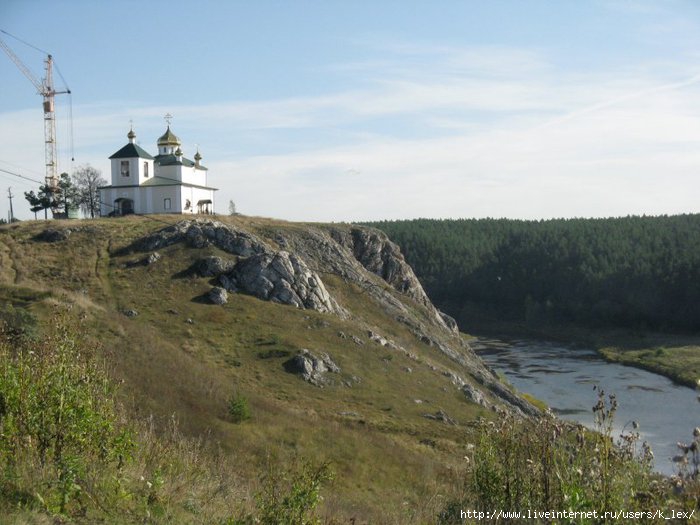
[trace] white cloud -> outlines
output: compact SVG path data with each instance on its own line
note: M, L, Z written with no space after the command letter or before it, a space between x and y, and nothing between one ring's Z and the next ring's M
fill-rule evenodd
M74 109L78 163L90 162L107 174L107 156L124 143L129 119L133 119L141 144L150 151L163 128L162 115L169 111L176 116L173 126L185 143L185 152L191 154L198 140L210 170L211 184L220 188L217 210L225 214L229 198L235 200L241 212L300 220L340 220L413 217L508 216L526 218L565 216L589 216L700 211L692 196L698 194L700 126L700 77L690 74L691 65L681 62L659 65L634 64L627 70L571 73L557 70L538 52L498 48L463 49L397 44L387 57L334 69L358 77L345 90L321 96L174 107L130 107L118 102ZM5 145L1 160L43 172L42 128L39 110L0 114L0 143ZM399 59L408 55L424 67L417 70Z

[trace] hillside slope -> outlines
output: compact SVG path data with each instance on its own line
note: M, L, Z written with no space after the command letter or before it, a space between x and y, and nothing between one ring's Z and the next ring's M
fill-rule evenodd
M88 336L99 340L135 418L152 416L158 427L174 419L186 435L202 436L235 459L244 498L249 497L263 468L276 458L300 457L331 461L337 477L324 505L327 514L372 522L417 522L434 513L454 484L475 418L503 411L532 414L537 410L502 385L464 343L452 318L440 313L432 304L397 247L379 230L345 225L297 224L258 218L187 219L169 215L157 219L136 217L78 222L30 222L0 228L0 301L28 309L35 316L46 321L53 310L69 307L81 317ZM250 401L252 419L236 424L227 415L227 401L237 392Z

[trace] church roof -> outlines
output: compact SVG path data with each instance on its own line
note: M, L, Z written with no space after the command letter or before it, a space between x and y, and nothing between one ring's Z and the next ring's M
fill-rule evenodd
M167 145L180 146L181 142L179 138L171 131L169 125L166 131L158 140L157 145L160 146Z
M202 170L209 170L202 165L196 166L193 161L184 157L180 157L179 161L177 156L173 154L164 154L162 155L158 155L154 158L155 164L161 166L178 165L182 165L188 167L195 167Z
M141 158L153 160L155 158L138 145L134 143L129 143L123 147L111 156L109 157L110 159L127 158Z

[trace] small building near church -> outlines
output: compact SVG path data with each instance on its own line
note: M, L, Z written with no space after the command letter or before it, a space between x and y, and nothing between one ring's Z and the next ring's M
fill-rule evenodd
M111 185L100 188L101 216L118 216L132 214L157 214L161 213L182 214L214 214L214 192L218 190L207 185L207 168L200 163L202 157L197 149L193 160L186 159L181 148L181 141L170 129L168 124L167 131L157 140L158 154L154 157L135 142L136 135L132 128L128 134L128 143L111 156Z

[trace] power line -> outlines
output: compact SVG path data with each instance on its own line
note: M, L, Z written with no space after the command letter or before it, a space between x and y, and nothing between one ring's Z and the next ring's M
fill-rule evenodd
M0 171L1 171L10 175L23 179L40 184L44 184L44 181L40 181L31 178L11 171L1 168L0 167Z

